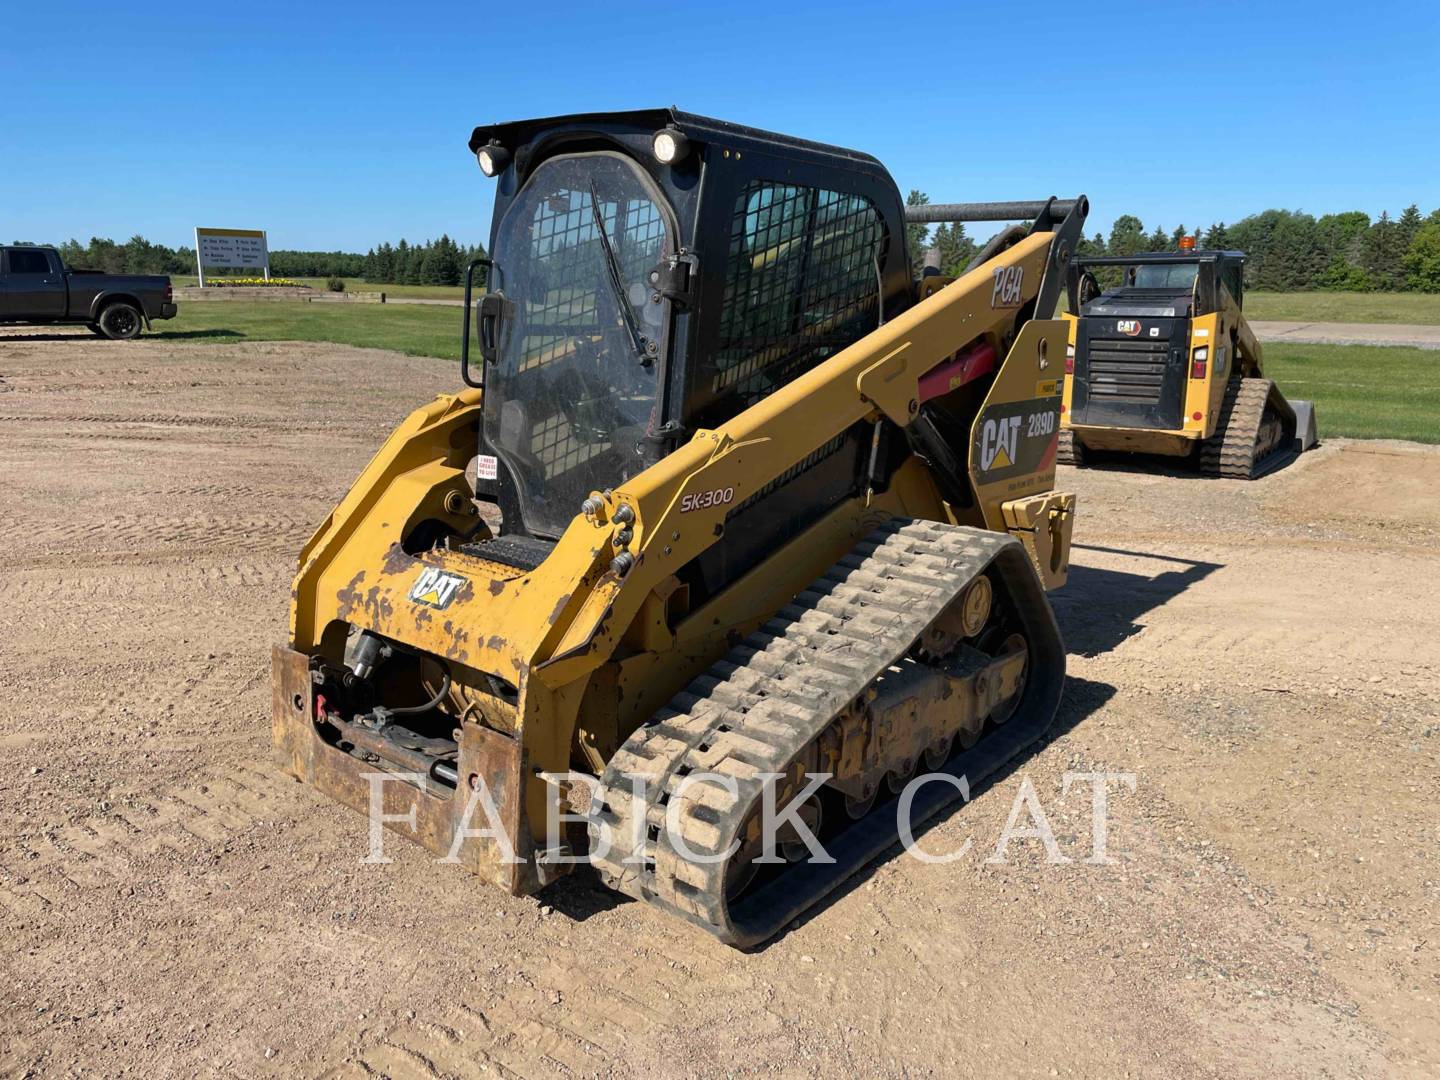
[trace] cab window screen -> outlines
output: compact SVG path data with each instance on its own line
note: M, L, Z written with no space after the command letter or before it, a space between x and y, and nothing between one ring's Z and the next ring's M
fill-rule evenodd
M744 187L735 204L726 269L726 283L710 390L717 395L715 412L732 415L863 336L876 325L878 290L876 258L884 249L884 224L870 201L857 195L757 180Z

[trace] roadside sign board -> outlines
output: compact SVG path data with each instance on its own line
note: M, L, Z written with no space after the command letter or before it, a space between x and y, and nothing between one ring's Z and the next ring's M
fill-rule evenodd
M269 277L267 236L263 230L245 230L205 228L195 227L195 238L200 285L204 286L204 268L250 268L262 270L267 281Z

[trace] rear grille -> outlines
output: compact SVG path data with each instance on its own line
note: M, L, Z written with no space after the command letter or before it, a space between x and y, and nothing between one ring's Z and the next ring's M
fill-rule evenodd
M1169 345L1169 341L1111 340L1098 340L1091 339L1088 352L1088 373L1089 395L1092 400L1097 400L1155 405L1160 403Z

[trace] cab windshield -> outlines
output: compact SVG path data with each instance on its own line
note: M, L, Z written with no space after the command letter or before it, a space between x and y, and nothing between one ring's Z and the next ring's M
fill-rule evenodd
M487 433L515 478L526 528L535 535L558 537L591 491L614 488L645 467L653 456L646 435L658 424L656 360L664 354L669 302L653 301L647 275L674 247L661 197L634 163L621 155L601 152L552 158L539 166L505 214L496 235L493 256L502 271L497 283L510 303L496 361L487 371L484 405Z

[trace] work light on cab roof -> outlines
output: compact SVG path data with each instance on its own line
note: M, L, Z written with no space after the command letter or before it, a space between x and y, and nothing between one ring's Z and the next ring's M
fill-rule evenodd
M657 161L666 165L674 165L685 157L689 149L689 141L682 133L673 128L666 128L656 132L653 141L653 150Z
M504 169L510 158L509 152L497 142L493 141L481 147L476 152L477 161L483 173L488 177L493 177L499 174Z

